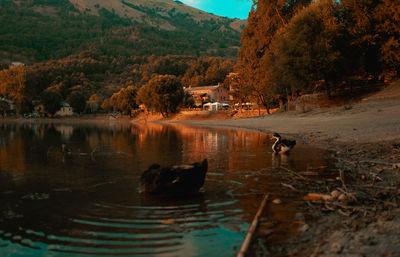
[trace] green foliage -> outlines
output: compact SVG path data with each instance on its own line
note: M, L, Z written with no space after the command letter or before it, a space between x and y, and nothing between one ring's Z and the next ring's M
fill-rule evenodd
M0 94L15 101L19 99L36 100L40 98L40 94L45 90L56 91L61 94L63 100L69 102L76 112L81 112L83 99L80 100L79 108L71 102L77 96L73 92L78 92L84 96L96 95L95 100L87 106L87 111L94 112L104 100L111 98L113 94L119 92L123 88L131 88L136 91L150 80L153 76L162 75L173 75L185 85L211 85L223 82L226 75L233 70L234 61L213 57L168 56L162 57L151 56L147 57L111 57L101 56L94 50L82 51L79 55L57 60L48 61L30 66L24 66L14 67L0 71ZM128 113L132 109L136 108L133 103L121 106L119 101L106 101L103 109L108 111L114 109ZM200 83L195 82L195 78L199 78Z
M191 87L204 86L215 85L219 83L223 83L227 75L232 72L235 64L235 61L219 58L201 57L190 64L186 70L182 79L182 84L186 87L193 86Z
M343 56L343 51L339 42L344 41L344 26L335 15L338 7L330 0L320 0L304 9L291 19L290 23L279 31L275 36L271 44L272 51L265 57L265 62L267 66L272 67L272 72L270 72L270 80L278 87L277 91L283 92L287 91L291 92L312 90L316 81L324 80L326 85L339 80L346 75L345 56Z
M61 101L63 100L61 94L54 90L46 90L42 92L40 96L41 103L43 104L45 111L51 115L52 116L60 109L61 105Z
M87 99L83 93L79 91L75 91L71 93L66 100L67 103L72 107L74 112L80 114L84 111L86 105L86 101Z
M5 101L0 99L0 115L4 116L4 115L10 111L10 107L9 103Z
M348 0L337 1L331 0L308 1L260 0L255 2L249 16L248 23L242 34L242 46L239 51L239 60L235 69L242 80L237 86L234 93L250 92L258 101L266 106L277 99L290 101L299 92L311 92L317 86L323 85L328 94L333 93L343 85L350 84L352 80L369 79L394 79L400 75L400 2L388 0L362 0L358 1Z
M380 1L366 0L357 1L343 0L342 5L346 26L350 35L350 43L354 46L353 53L354 66L358 68L356 71L364 76L372 75L377 76L383 73L386 75L393 74L399 74L400 70L400 1L384 0Z
M153 109L161 113L164 117L168 117L168 114L171 113L177 112L178 106L182 103L184 95L183 87L180 82L175 76L171 75L159 75L154 77L145 85L138 91L137 99L139 103L145 104L147 108Z
M15 100L16 109L16 113L20 115L26 114L27 113L31 113L33 110L33 105L29 98L23 97Z
M280 28L284 27L298 10L307 5L310 1L304 0L300 1L290 0L264 0L262 1L255 1L252 9L249 15L248 24L244 30L241 38L242 46L239 51L239 58L236 70L243 81L242 85L250 89L253 100L268 107L273 97L271 90L272 84L269 78L272 71L270 66L265 63L265 56L270 54L270 45L274 36ZM242 91L248 91L247 88Z
M145 13L152 24L170 24L176 28L172 30L164 30L154 25L149 25L144 21L136 21L120 16L109 10L102 8L97 8L98 16L78 12L68 0L50 1L36 0L34 1L24 1L20 4L16 4L12 1L0 1L0 50L10 55L17 54L33 58L37 61L62 58L92 48L104 55L115 56L140 56L176 54L189 55L236 56L236 51L234 47L240 46L239 40L240 34L228 26L232 19L223 18L216 20L198 22L188 15L170 10L167 17L164 10L139 6L123 1L128 8L133 8ZM53 8L50 14L37 11L36 6ZM227 28L221 31L222 27Z

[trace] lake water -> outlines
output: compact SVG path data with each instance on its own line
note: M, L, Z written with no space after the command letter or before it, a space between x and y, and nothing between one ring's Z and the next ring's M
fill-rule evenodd
M269 205L268 212L271 218L283 225L274 233L282 239L295 234L297 227L292 221L301 203L301 195L280 185L284 174L279 166L300 172L322 166L322 173L329 163L325 152L298 144L289 156L277 157L271 151L272 140L265 134L244 131L155 124L140 125L101 122L97 124L89 123L70 124L54 123L27 123L17 124L0 122L0 256L208 256L234 256L238 251L264 193L270 193L272 197L282 199L281 205ZM154 163L167 165L196 162L208 158L209 166L205 184L199 195L170 198L151 197L139 193L139 179L142 172ZM72 153L67 156L62 153L63 147Z

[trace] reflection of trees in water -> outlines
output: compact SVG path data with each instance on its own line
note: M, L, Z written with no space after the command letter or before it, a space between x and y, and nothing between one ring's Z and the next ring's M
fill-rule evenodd
M261 168L266 166L266 160L258 153L265 151L269 145L264 142L267 142L267 135L259 133L236 130L223 130L195 127L196 128L175 124L174 126L179 132L183 140L183 147L184 159L192 158L193 161L200 160L207 157L213 165L232 171L238 171L242 169L248 169L249 165L257 165ZM246 155L244 159L243 153Z

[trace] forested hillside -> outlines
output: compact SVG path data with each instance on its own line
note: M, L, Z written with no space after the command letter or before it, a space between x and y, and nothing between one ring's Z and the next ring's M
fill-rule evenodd
M149 56L153 54L160 56L170 54L201 56L216 56L235 57L240 44L240 32L230 26L233 22L237 25L237 20L212 15L193 8L186 7L178 1L161 0L155 1L129 0L125 1L121 0L100 1L76 0L71 1L65 0L1 0L0 5L0 61L5 62L19 61L27 64L52 59L58 59L90 49L100 54L110 56Z

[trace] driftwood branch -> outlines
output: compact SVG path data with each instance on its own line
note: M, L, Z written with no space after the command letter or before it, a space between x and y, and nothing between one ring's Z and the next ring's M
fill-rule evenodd
M250 245L250 244L252 237L253 236L258 225L259 220L259 216L260 217L268 199L269 195L267 195L269 194L265 195L257 212L254 218L250 227L249 228L241 247L237 257L244 257Z
M278 167L286 171L287 171L292 174L302 179L303 180L307 180L305 177L299 174L298 173L287 168L282 166Z
M342 170L338 171L340 172L340 176L339 176L342 183L342 185L346 192L347 194L348 190L344 180L344 171Z
M296 188L289 184L283 183L282 181L281 185L290 189L294 191L298 192L301 190L296 189Z

